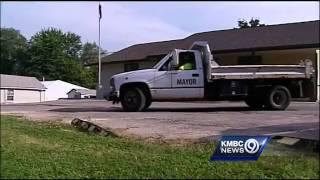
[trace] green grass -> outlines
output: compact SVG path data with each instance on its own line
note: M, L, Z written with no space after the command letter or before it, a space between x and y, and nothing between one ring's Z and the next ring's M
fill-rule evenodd
M295 156L262 156L258 161L248 162L210 162L209 159L214 148L212 144L185 145L181 146L164 144L148 143L143 141L123 138L104 137L79 131L72 127L65 125L32 122L14 117L10 116L1 116L1 178L319 178L319 165L317 157L299 155Z

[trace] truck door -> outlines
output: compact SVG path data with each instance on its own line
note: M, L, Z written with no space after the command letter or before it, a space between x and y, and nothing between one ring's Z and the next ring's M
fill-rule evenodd
M175 57L176 59L177 57L177 62L178 64L175 70L171 71L170 71L172 75L172 93L174 93L176 98L182 99L186 99L203 98L204 82L203 76L203 72L200 54L195 52L195 51L180 50L176 50Z
M171 67L173 63L173 56L174 55L170 54L166 57L165 58L165 62L159 67L158 71L155 72L154 79L152 83L151 92L153 99L172 99L174 98L174 94L170 91L172 91L171 82L172 80Z

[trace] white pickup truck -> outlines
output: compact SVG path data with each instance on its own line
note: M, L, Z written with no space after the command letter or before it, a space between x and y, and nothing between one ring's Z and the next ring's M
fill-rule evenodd
M311 61L307 60L303 61L298 65L247 65L219 66L214 60L208 43L203 41L199 41L193 43L189 50L176 49L167 55L151 69L138 70L119 74L112 76L110 80L110 84L111 92L107 99L116 103L121 102L122 106L125 111L142 111L148 108L153 101L181 101L204 100L208 101L225 100L244 100L250 108L261 109L283 110L287 108L290 103L292 97L304 97L308 94L306 88L310 86L314 71Z

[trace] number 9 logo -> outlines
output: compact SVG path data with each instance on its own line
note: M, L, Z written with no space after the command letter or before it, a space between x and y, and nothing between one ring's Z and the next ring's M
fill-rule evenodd
M252 139L249 139L245 142L244 147L245 151L250 154L254 154L255 153L259 150L259 142L257 140L250 138Z

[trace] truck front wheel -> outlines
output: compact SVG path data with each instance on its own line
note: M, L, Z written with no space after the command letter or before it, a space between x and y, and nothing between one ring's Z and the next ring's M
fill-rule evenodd
M144 110L148 109L152 103L152 102L151 98L147 98L146 103L143 109Z
M291 96L290 91L284 86L279 85L272 87L267 96L266 103L267 108L273 110L285 110L289 105L291 100Z
M127 111L134 112L138 112L143 110L146 104L146 97L141 89L136 87L137 88L129 88L126 90L124 90L123 95L122 94L120 98L121 100L121 104L124 110Z

